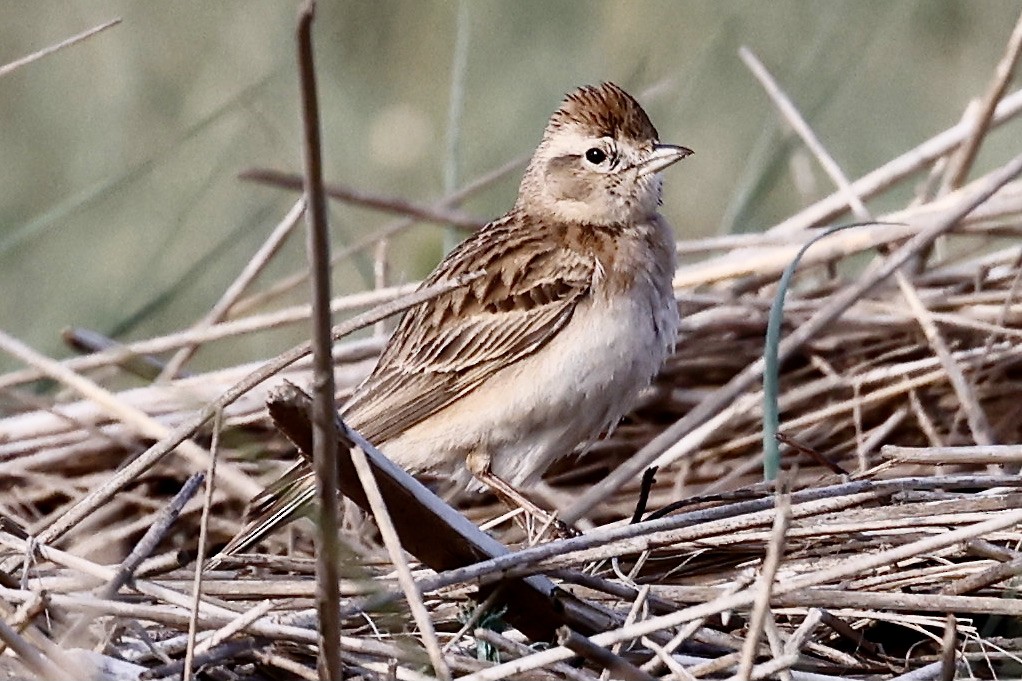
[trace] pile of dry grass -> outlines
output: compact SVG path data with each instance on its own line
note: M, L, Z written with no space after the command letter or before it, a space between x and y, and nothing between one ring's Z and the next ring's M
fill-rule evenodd
M1022 256L1016 238L1022 229L1022 157L959 188L986 130L1022 110L1022 91L1003 98L1003 73L975 116L766 233L682 243L676 286L685 321L677 352L630 418L580 460L562 463L536 492L585 534L548 541L527 540L497 504L462 498L458 508L512 548L508 553L439 573L413 564L417 590L402 590L391 561L365 524L349 518L342 648L351 672L409 679L453 675L463 679L540 678L677 678L934 678L961 670L981 676L1015 675L1022 660L1013 618L1022 614L1013 586L1022 566L1021 476ZM308 383L305 359L247 380L261 365L242 366L117 392L102 389L156 356L157 367L179 367L197 345L305 319L304 308L236 317L240 297L274 249L270 243L216 309L194 329L56 363L4 336L1 344L29 367L0 377L5 401L19 412L0 421L0 548L0 639L30 671L59 678L80 675L86 660L104 662L103 678L178 678L187 657L210 678L314 678L317 646L311 532L303 524L265 542L266 554L231 559L196 582L196 551L205 509L210 547L236 533L247 500L298 456L265 414L267 392L282 379ZM779 397L783 446L781 485L762 483L762 342L778 277L802 245L850 207L870 221L860 201L928 167L934 180L911 207L828 237L807 251L785 308ZM501 601L501 579L543 573L607 618L605 631L558 630L558 646L537 646L503 622L525 616L518 603ZM383 342L376 336L336 346L337 385L344 394L368 371ZM337 299L334 309L348 311L404 298L410 288L395 286ZM211 460L209 419L217 412L215 487L196 495ZM374 200L388 210L441 219L445 209ZM72 391L44 399L29 389L45 377ZM426 627L416 627L408 613L408 599L429 611ZM296 207L273 238L282 238L301 214ZM372 313L347 324L349 329L380 319ZM793 127L815 143L781 101Z

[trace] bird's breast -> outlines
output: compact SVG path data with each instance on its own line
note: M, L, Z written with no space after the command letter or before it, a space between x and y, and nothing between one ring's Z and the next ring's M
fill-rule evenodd
M639 392L651 383L673 346L678 322L673 296L668 300L653 288L638 283L621 296L596 298L580 306L564 329L539 352L507 369L503 391L495 382L492 391L484 390L475 405L500 403L509 418L506 431L499 427L490 432L495 472L518 484L536 479L554 460L572 452L578 445L592 442L601 432L615 424L633 405Z
M671 286L673 270L673 241L666 240L660 225L651 225L654 229L638 233L638 238L617 240L597 261L590 292L579 302L562 328L536 351L496 372L470 393L442 411L437 417L420 423L383 447L385 453L407 469L454 473L455 478L465 478L463 459L471 451L484 450L491 458L493 472L516 486L535 480L553 461L594 440L606 428L613 425L633 406L636 396L657 374L674 345L678 324L677 307Z

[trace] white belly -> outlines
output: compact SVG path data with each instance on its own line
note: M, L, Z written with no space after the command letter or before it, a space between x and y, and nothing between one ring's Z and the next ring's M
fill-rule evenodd
M553 461L572 452L580 444L589 443L628 411L639 391L650 383L675 343L677 315L673 296L668 301L651 291L638 297L633 295L620 297L594 314L590 303L579 306L567 326L537 353L499 372L466 397L436 415L385 444L380 448L398 464L413 472L430 471L453 476L462 484L471 478L465 466L465 457L476 449L489 455L494 473L514 486L526 485L539 477Z

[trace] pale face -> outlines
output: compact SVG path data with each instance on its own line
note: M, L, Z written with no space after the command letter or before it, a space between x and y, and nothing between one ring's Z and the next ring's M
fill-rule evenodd
M654 139L640 141L623 137L594 136L586 133L584 126L575 125L550 132L540 145L523 182L520 202L526 202L530 210L538 210L564 221L603 224L613 224L643 220L656 212L661 196L661 177L659 171L683 155L679 154L668 163L656 163L665 157Z

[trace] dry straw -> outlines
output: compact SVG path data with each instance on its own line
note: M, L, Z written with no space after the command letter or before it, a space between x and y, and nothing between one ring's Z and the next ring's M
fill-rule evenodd
M747 51L742 55L835 182L837 193L763 233L681 242L682 253L702 255L677 270L676 293L685 318L678 349L634 413L583 459L552 471L539 493L585 534L532 545L507 519L490 530L509 550L435 572L397 546L407 512L382 495L360 449L351 453L385 540L354 513L342 522L339 652L348 672L420 680L428 670L475 681L511 678L777 678L805 681L845 678L925 679L978 669L1011 677L1011 664L1022 664L1017 642L999 637L998 617L1022 617L1014 586L1022 569L1022 479L1017 473L1022 457L1022 250L1022 156L965 182L985 136L1022 110L1022 92L1006 93L1022 42L1022 21L974 115L858 181L848 180L762 65ZM268 361L119 391L84 372L126 366L131 355L149 355L175 376L198 347L308 318L308 308L262 310L301 276L253 286L302 209L298 204L217 304L189 330L62 362L51 361L4 334L0 346L26 365L0 378L6 400L25 409L0 421L0 644L34 675L69 679L81 670L81 648L93 648L155 678L175 677L199 665L314 679L318 645L311 526L301 524L264 542L265 554L228 560L196 578L199 535L213 548L237 531L250 492L280 474L297 455L265 413L265 395L285 379L308 385L307 346ZM784 305L777 394L783 493L763 481L763 337L778 278L800 247L850 211L856 221L884 221L831 235L808 249ZM500 595L523 575L544 575L607 623L600 631L560 628L554 647L542 649L501 624L527 615ZM378 306L341 324L342 337L441 291L391 287L335 298L334 313ZM425 208L394 197L371 197L377 208L407 216L356 247L367 248L424 218L477 222L454 209L477 184ZM334 378L342 396L367 372L382 343L341 337L333 350ZM865 202L916 173L937 167L944 173L913 203L888 215L872 216ZM189 474L213 472L205 423L219 411L216 481L203 499L177 494ZM473 498L454 502L477 525L504 513L494 502ZM72 389L71 398L29 397L30 388L44 376ZM367 203L365 195L336 188L334 195ZM629 524L644 494L643 523ZM489 595L485 608L472 607L480 588ZM660 466L640 490L646 466Z

